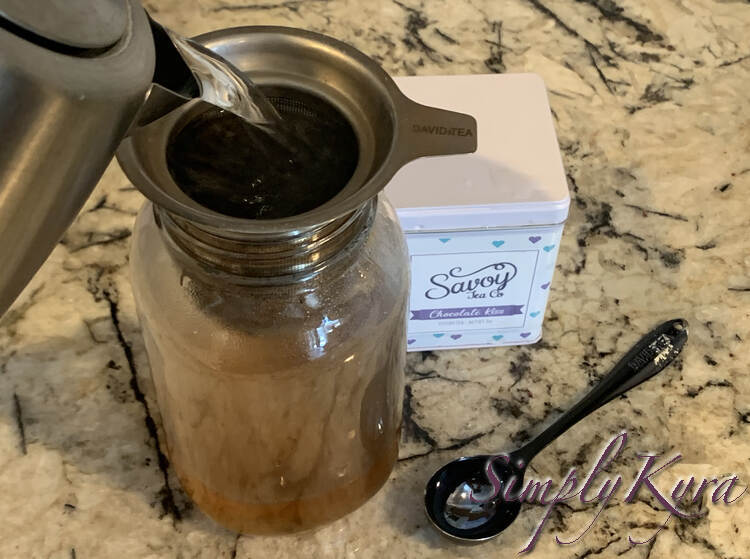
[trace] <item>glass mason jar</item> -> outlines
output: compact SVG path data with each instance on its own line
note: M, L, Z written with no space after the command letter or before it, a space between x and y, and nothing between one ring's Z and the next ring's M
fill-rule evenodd
M144 335L171 461L186 491L203 510L229 528L248 533L282 533L310 528L341 516L359 506L385 482L397 457L406 338L405 333L409 266L404 238L393 211L379 192L403 165L421 156L466 153L476 150L476 121L468 115L421 105L405 97L379 65L350 46L319 34L284 27L247 27L221 30L195 39L225 57L261 87L285 88L279 104L319 123L344 119L356 138L356 164L350 178L331 198L308 210L272 219L246 219L206 207L183 190L170 171L167 153L177 145L173 140L206 108L192 100L150 124L132 129L117 151L119 162L134 185L150 199L137 218L131 256L133 288ZM343 138L331 132L318 140L329 147Z
M210 233L148 201L137 218L131 253L132 283L163 423L170 460L185 490L201 509L228 528L247 533L275 533L299 531L333 520L357 508L383 485L396 461L401 419L408 278L407 251L395 213L382 195L346 217L291 237L224 238Z

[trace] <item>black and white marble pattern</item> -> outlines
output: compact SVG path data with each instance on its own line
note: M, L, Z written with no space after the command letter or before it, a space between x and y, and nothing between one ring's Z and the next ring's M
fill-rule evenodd
M539 507L526 507L517 523L497 540L471 549L449 543L430 530L421 508L422 485L436 467L460 455L512 448L532 436L587 388L638 336L663 319L682 315L691 323L691 340L678 365L580 424L534 460L532 476L561 478L571 467L591 464L605 440L626 429L631 439L615 470L633 479L641 463L637 452L681 453L684 460L662 478L738 474L745 486L750 479L750 253L747 237L750 224L746 198L750 193L750 4L740 0L507 0L362 1L350 0L143 0L155 18L186 35L235 25L274 24L302 27L334 35L374 57L393 75L505 72L537 72L547 83L573 200L551 294L543 341L535 346L411 354L408 361L404 432L400 461L386 487L359 511L315 533L279 538L239 537L222 529L194 508L178 486L160 441L160 424L128 280L128 238L141 198L114 163L57 249L0 325L0 557L102 558L411 557L498 557L519 552L543 512ZM633 547L626 536L647 539L667 515L651 498L623 504L621 492L585 537L573 545L559 546L554 540L574 538L595 515L594 505L560 506L533 552L538 557L735 558L748 557L750 496L728 506L705 505L708 515L693 521L673 519L652 543Z

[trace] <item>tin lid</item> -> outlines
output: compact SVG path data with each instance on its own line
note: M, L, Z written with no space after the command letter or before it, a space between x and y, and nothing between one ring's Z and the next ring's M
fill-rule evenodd
M570 198L545 86L537 74L490 74L479 75L398 77L394 79L402 91L417 102L471 114L478 122L478 149L474 154L424 158L410 162L399 171L384 190L397 210L404 231L431 231L548 225L562 223L567 218ZM447 129L436 133L452 134L456 132Z

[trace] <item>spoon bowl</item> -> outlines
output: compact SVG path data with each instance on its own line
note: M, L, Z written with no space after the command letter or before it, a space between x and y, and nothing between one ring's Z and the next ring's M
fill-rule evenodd
M500 497L493 497L494 488L486 476L487 463L494 458L490 455L480 455L468 457L463 457L447 464L437 471L428 482L425 489L425 504L427 515L435 527L444 535L455 540L465 542L482 542L495 537L512 523L519 514L521 504L517 501L505 501ZM516 487L520 487L523 481L524 469L515 468L505 461L493 461L492 467L496 476L503 484L514 475L517 479Z

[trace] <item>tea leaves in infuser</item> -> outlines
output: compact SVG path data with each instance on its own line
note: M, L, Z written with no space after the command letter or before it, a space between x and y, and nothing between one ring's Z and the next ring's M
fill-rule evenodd
M359 157L357 137L347 119L330 104L311 94L288 88L269 87L262 89L284 120L286 129L293 142L292 147L280 143L260 129L222 109L209 109L188 122L172 139L167 148L167 161L171 175L180 188L195 201L212 210L230 216L251 219L269 219L289 217L311 210L332 198L344 187L354 173ZM316 147L297 149L300 144Z
M215 211L235 217L265 219L286 217L310 210L331 198L344 186L353 173L358 157L357 138L348 122L338 111L320 99L302 92L270 88L271 100L245 75L228 61L202 45L166 29L167 34L200 85L201 99L214 106L187 124L168 145L167 154L170 173L183 191L197 202Z

